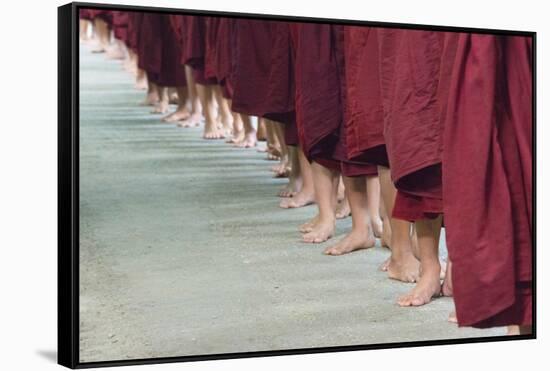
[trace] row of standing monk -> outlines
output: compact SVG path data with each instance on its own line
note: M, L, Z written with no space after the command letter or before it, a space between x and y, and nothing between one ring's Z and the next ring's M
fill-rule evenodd
M242 148L256 145L256 134L251 116L263 118L271 138L269 151L282 159L275 172L289 176L289 185L281 191L281 207L298 207L313 203L318 206L318 215L300 227L304 242L321 243L333 237L337 215L339 178L344 182L346 201L352 216L352 232L324 252L333 256L373 246L375 236L391 249L391 256L382 268L393 279L417 283L410 293L398 299L400 306L422 306L441 294L453 295L458 325L483 328L508 325L510 333L530 333L532 324L533 184L532 151L532 37L358 26L128 11L80 10L82 32L91 20L98 37L93 51L116 54L125 49L126 63L134 64L138 88L148 86L147 103L155 105L156 112L167 112L170 87L178 94L178 109L162 120L195 127L205 118L204 139L228 138ZM444 283L440 282L439 237L443 223L449 258ZM110 32L114 33L115 45L110 42Z

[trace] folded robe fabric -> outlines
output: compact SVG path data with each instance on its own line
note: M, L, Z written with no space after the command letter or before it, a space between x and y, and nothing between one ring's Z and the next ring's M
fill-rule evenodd
M162 43L160 42L161 38L161 25L162 15L155 13L144 13L140 25L138 44L137 50L138 56L138 63L139 67L147 72L148 78L154 82L157 81L161 71L162 63Z
M139 52L138 51L139 38L141 30L141 25L143 17L143 12L128 12L128 35L127 46L135 53Z
M207 78L205 74L206 33L207 21L208 17L200 16L181 16L182 54L181 63L188 65L193 68L193 76L196 83L203 85L216 84L216 78Z
M340 87L340 71L337 64L337 51L335 47L334 26L323 24L292 23L291 28L292 47L294 59L296 112L296 119L300 144L301 148L308 159L319 163L325 166L336 170L340 170L340 162L332 158L338 139L343 116Z
M443 202L441 172L441 159L443 147L444 114L448 96L450 71L453 66L457 42L458 33L378 28L378 34L380 67L380 82L384 115L384 136L393 180L398 192L392 216L407 220L416 220L435 217L443 212Z
M128 12L118 11L113 11L112 18L113 31L115 38L127 44L128 42L128 28L129 16Z
M345 123L345 137L347 145L347 154L349 160L365 161L376 165L389 166L384 139L384 113L380 88L379 57L377 29L372 27L356 26L344 26L346 102L345 107L346 112Z
M460 34L456 60L452 73L445 127L445 149L443 153L443 192L445 196L444 210L447 244L453 267L453 290L458 322L460 326L487 327L510 325L528 325L532 323L532 278L533 228L532 191L533 187L532 160L532 46L530 37Z

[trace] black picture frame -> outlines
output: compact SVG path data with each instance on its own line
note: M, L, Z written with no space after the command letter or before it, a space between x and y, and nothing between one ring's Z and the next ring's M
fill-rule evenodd
M529 335L499 336L362 345L231 353L90 362L83 363L79 361L79 56L78 19L79 9L127 10L176 14L218 16L272 20L281 20L320 23L373 26L390 28L411 29L488 34L525 36L532 38L533 84L533 130L532 134L533 152L533 249L533 289L536 293L536 175L536 101L536 32L410 24L334 19L196 10L108 4L74 2L58 7L58 302L58 363L69 368L84 368L197 361L334 352L442 345L537 339L536 294L533 298L533 332Z

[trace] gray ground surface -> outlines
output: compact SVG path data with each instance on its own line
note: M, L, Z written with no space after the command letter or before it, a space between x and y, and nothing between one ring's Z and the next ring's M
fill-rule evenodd
M278 209L276 193L284 181L271 178L269 167L273 164L254 150L234 149L220 141L200 140L200 129L178 129L173 125L160 123L157 116L149 114L149 108L136 106L144 94L133 89L132 78L115 62L106 61L103 55L92 55L84 46L81 51L80 214L80 362L92 361L363 344L484 336L504 333L503 329L486 330L460 329L445 321L452 308L451 298L441 298L422 308L398 308L395 298L412 286L388 280L377 268L388 255L388 251L379 247L341 257L328 257L321 254L325 245L300 244L296 227L315 213L315 207L293 210ZM338 222L336 240L349 231L350 219Z

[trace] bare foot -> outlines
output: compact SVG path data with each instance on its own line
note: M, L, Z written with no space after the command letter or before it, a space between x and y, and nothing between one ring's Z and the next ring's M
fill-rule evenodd
M319 220L315 225L311 231L303 235L302 240L307 243L321 243L326 241L332 237L334 233L335 227L335 220L327 221Z
M194 114L193 114L187 119L178 123L177 126L180 127L188 128L193 127L199 127L202 120L202 116L200 114L196 113Z
M229 139L226 140L226 143L236 144L242 142L244 139L244 131L242 130L240 131L234 131L232 135Z
M243 148L252 148L256 146L257 144L256 132L250 132L252 133L245 134L242 141L239 142L235 144L236 147Z
M266 149L267 155L267 159L270 160L275 161L279 161L281 157L281 152L280 148L277 147L272 145L268 145Z
M302 181L301 177L289 177L289 183L286 185L279 191L278 196L281 197L292 197L294 196L301 190L302 186Z
M454 311L450 313L448 317L448 322L453 323L458 323L457 316L456 317L456 312Z
M306 206L315 203L314 193L313 190L306 189L302 188L297 194L290 198L286 198L281 201L279 206L282 208L298 208Z
M139 104L141 106L154 106L159 103L159 101L158 94L157 94L153 92L152 93L148 93L144 101Z
M420 262L415 258L413 254L409 253L397 258L393 256L389 259L386 269L389 278L405 282L412 283L416 282L418 280L420 267Z
M387 259L380 265L379 270L386 272L387 272L391 259L391 257Z
M391 235L391 226L388 219L384 219L383 222L383 227L382 234L380 238L380 242L382 247L390 247Z
M346 196L340 203L338 203L336 210L336 218L339 219L344 219L351 215L351 209Z
M319 215L316 215L315 217L299 226L299 231L302 233L307 233L311 232L319 221Z
M160 102L156 104L151 112L153 114L163 114L167 112L168 108L168 102L160 101Z
M439 266L435 269L433 266L432 269L423 271L415 287L407 294L400 297L397 302L401 307L410 306L420 306L428 303L435 297L440 296L440 281L439 277L440 273L440 268Z
M205 126L203 136L204 139L221 139L225 138L225 137L222 131L217 128L216 125L209 124L205 124Z
M135 88L135 89L140 90L146 90L148 86L147 79L144 77L136 79Z
M382 219L378 218L371 218L371 223L373 231L375 237L381 239L384 235L384 227Z
M191 114L187 109L183 108L184 109L177 110L174 112L162 118L161 121L171 123L169 122L173 122L182 121L188 119L191 115Z
M375 246L375 239L370 229L365 228L365 229L357 231L352 229L350 233L337 243L332 246L327 248L324 252L326 255L330 255L335 256L346 254L357 250L370 248Z
M120 47L112 45L113 46L108 47L106 51L106 56L108 59L115 60L120 60L124 59L125 56L123 52L120 48Z
M511 325L507 326L507 335L509 336L516 335L520 335L520 327L516 325Z

